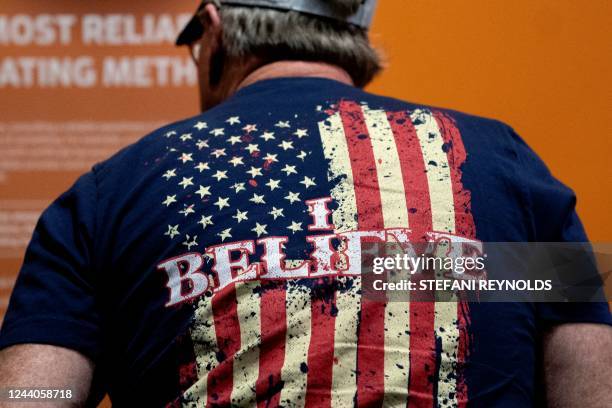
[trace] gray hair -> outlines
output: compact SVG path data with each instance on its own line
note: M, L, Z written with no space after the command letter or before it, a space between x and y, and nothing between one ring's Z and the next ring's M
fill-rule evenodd
M239 59L253 54L267 63L282 60L300 60L324 62L340 66L350 74L356 86L362 87L368 84L381 69L380 57L369 42L366 30L347 23L293 11L282 11L270 9L223 5L220 10L223 27L223 40L226 57ZM361 3L361 0L331 0L338 11L348 15L354 13Z

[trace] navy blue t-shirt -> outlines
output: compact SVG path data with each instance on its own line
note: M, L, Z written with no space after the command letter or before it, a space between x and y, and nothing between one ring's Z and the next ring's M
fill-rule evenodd
M108 392L116 406L405 406L408 401L419 406L528 406L536 404L539 337L548 325L566 322L611 323L606 303L572 304L428 302L377 302L361 297L360 240L443 238L477 242L587 241L576 212L574 193L552 177L544 165L512 129L500 122L373 95L329 79L285 78L258 82L245 88L220 105L200 115L157 130L86 173L45 211L36 227L0 333L0 348L22 343L45 343L77 350L96 362L94 393Z

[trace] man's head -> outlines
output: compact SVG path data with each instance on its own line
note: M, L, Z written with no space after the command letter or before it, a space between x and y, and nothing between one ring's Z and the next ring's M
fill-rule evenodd
M199 27L191 27L191 34L182 33L176 44L189 44L192 49L198 68L202 109L205 110L221 102L234 92L239 83L253 71L265 65L280 61L302 61L327 63L345 70L357 86L364 87L381 69L379 57L368 41L367 30L374 1L370 0L312 0L314 13L263 7L235 3L261 3L261 1L242 0L232 1L227 4L222 0L204 1L197 13ZM304 3L310 11L309 0L294 3ZM364 2L369 7L365 11Z

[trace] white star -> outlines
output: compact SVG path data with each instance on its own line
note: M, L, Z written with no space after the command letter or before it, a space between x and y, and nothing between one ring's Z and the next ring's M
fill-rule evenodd
M284 198L288 200L289 200L292 205L294 202L298 202L300 201L299 197L299 193L289 192L289 194Z
M264 184L267 186L269 186L271 191L273 191L278 188L280 188L280 180L278 180L270 179L268 183Z
M203 198L208 195L211 195L210 188L209 186L204 186L200 185L198 190L195 193L201 196L199 197L202 198Z
M227 171L220 171L218 170L212 177L216 178L218 182L219 181L221 181L223 179L229 178L227 176Z
M183 164L189 161L193 161L191 153L182 153L181 157L178 158L178 160L182 161Z
M176 176L176 169L171 169L173 170L167 170L163 176L161 177L166 178L167 181L168 180L171 178Z
M298 231L302 230L301 223L298 223L294 221L292 221L291 225L286 228L290 230L294 233L292 234L294 234Z
M218 128L211 130L209 133L213 135L214 136L220 136L224 135L224 129L222 128Z
M179 211L179 214L183 214L186 217L190 214L195 212L193 203L190 205L185 207L183 210Z
M259 237L263 234L267 234L266 227L267 229L267 225L265 224L263 225L256 222L256 226L250 230L256 232L258 237Z
M288 176L293 173L297 175L296 166L291 166L287 164L281 171L286 172L287 177Z
M175 131L170 131L166 133L165 136L165 137L170 138L170 137L175 135L178 133Z
M226 142L231 143L232 146L237 143L241 143L242 141L240 136L232 136L226 140L228 141Z
M206 163L202 162L199 162L194 168L198 170L199 170L200 174L203 170L209 170L210 168L207 162Z
M176 225L172 226L173 225L168 225L168 231L163 235L171 237L169 238L172 239L177 235L180 235L178 228L180 226Z
M213 225L212 216L206 216L202 215L200 221L198 221L198 224L201 224L204 230L205 229L206 229L208 225Z
M282 208L279 209L273 206L273 210L268 213L273 216L275 221L278 217L284 217L283 211L285 210Z
M273 154L267 153L265 157L263 157L263 160L270 163L274 162L278 162L277 156L279 155L277 154Z
M278 145L280 147L285 151L289 149L293 149L293 142L289 141L283 141L282 143Z
M234 116L229 118L224 122L231 124L229 125L239 124L240 122L240 120L238 116Z
M246 190L245 185L245 183L236 183L229 188L231 188L235 189L235 193L237 194L238 192Z
M227 198L219 197L217 201L213 204L219 207L219 210L223 209L225 207L229 207L229 198Z
M213 155L217 158L221 157L226 155L225 149L224 148L220 149L216 149L210 154Z
M243 129L245 132L250 133L256 131L257 131L257 126L253 124L247 124Z
M187 233L185 242L182 243L182 245L186 246L188 251L192 249L191 248L192 246L196 246L198 245L197 240L197 236L194 236L192 239Z
M192 138L191 133L186 133L180 136L181 141L191 140Z
M207 128L207 123L199 121L193 126L193 127L200 131L206 128Z
M222 232L217 234L221 239L222 242L226 240L224 239L230 238L232 237L231 232L231 228L229 228L222 231Z
M173 196L167 195L166 199L161 203L167 207L168 207L173 203L177 202L176 197L176 195L171 195Z
M231 160L227 161L230 163L235 167L239 165L244 165L242 157L234 156Z
M250 174L252 178L255 178L256 176L260 176L264 175L261 173L261 168L258 168L251 166L251 169L245 173L247 173Z
M265 132L259 137L265 140L263 141L268 141L272 139L275 139L274 133L272 132Z
M238 208L237 211L236 215L235 215L231 217L237 220L237 223L241 223L239 222L244 221L248 220L248 215L247 217L248 211L241 212Z
M298 158L302 160L303 162L304 160L304 159L307 155L308 154L304 151L300 151L300 154L296 155L296 158Z
M258 145L256 144L249 144L246 148L245 146L245 150L248 150L250 154L254 153L255 151L259 151Z
M208 140L201 140L201 139L196 143L196 148L197 146L198 150L203 150L201 149L205 148L209 147L208 142Z
M278 121L275 126L281 128L289 128L290 126L290 122L288 121Z
M305 176L303 180L304 181L300 181L300 184L304 184L305 188L307 189L312 186L316 186L316 183L314 182L314 178L312 178Z
M308 133L306 129L299 129L293 134L300 138L308 136Z
M183 187L183 189L186 189L188 186L193 185L193 181L192 183L193 177L191 177L187 178L183 177L182 181L177 184Z
M254 193L252 198L248 200L256 204L265 204L264 195L258 195L255 193Z

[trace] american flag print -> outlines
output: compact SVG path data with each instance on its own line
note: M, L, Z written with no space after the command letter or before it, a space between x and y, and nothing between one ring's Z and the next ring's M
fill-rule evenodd
M466 406L468 393L461 369L468 352L469 307L463 302L379 302L361 296L359 240L367 238L404 241L440 238L475 240L476 234L470 207L470 192L463 187L461 168L467 157L457 125L448 113L425 108L397 112L371 108L367 104L343 99L327 108L317 107L318 118L310 126L294 123L294 118L281 118L269 127L237 116L227 117L222 125L196 122L191 133L168 131L168 154L176 159L161 180L171 186L159 203L177 214L162 237L183 250L157 266L168 277L168 308L190 301L194 306L194 319L190 331L194 359L185 392L172 406L307 407L447 407ZM313 169L325 167L325 178ZM314 160L318 153L325 159L321 162Z

